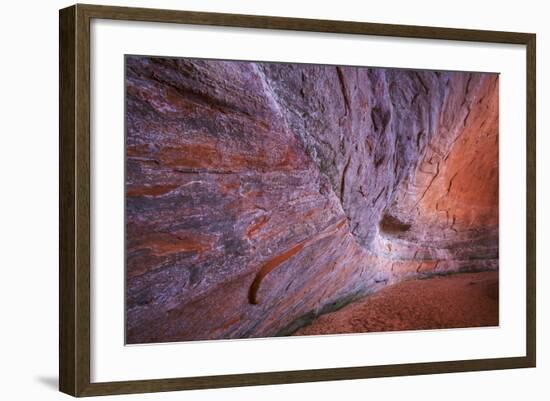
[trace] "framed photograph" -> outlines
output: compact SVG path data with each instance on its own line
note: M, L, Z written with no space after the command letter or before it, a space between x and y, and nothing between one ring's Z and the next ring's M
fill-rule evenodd
M535 269L535 34L85 5L75 5L60 11L60 391L75 396L86 396L532 367L536 366Z

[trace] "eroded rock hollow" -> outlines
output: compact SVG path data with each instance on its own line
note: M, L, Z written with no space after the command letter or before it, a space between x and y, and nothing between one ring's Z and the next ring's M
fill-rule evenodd
M136 57L126 57L126 149L127 343L137 343L289 335L320 315L387 286L411 278L456 272L498 270L498 74L446 72L375 68Z

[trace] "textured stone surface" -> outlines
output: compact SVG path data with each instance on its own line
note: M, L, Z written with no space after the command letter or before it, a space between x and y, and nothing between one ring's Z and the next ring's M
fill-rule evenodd
M459 271L498 269L498 76L494 74L443 72L266 63L127 57L126 94L127 342L134 343L267 336L289 334L321 313L334 309L356 298L406 278Z

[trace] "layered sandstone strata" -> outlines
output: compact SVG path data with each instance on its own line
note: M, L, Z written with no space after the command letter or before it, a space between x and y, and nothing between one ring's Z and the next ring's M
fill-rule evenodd
M315 317L390 284L409 278L452 272L498 269L498 74L379 69L291 64L129 57L126 61L126 124L127 342L134 343L288 335Z

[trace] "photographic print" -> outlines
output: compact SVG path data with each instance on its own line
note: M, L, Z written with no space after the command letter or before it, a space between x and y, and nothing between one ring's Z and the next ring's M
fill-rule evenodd
M498 73L422 70L374 67L238 61L127 55L125 59L125 178L126 344L187 341L483 327L499 325L499 77Z

